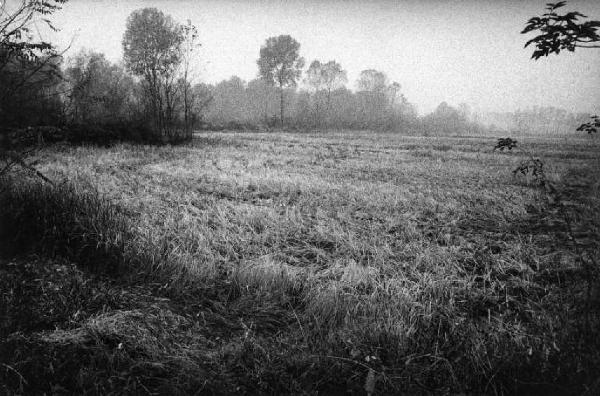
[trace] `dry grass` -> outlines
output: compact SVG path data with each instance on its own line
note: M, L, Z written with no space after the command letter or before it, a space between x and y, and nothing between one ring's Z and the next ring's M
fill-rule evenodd
M3 326L8 351L0 369L11 391L23 387L37 367L23 357L43 353L56 363L65 344L82 353L83 380L60 383L50 375L35 391L47 391L54 385L75 392L95 392L248 393L364 393L366 379L375 393L422 392L429 393L596 392L600 353L592 332L599 330L597 281L587 295L585 273L558 214L553 213L532 179L513 177L511 171L526 156L523 152L493 153L493 138L425 138L363 132L332 132L311 134L203 133L189 146L165 147L121 145L110 148L52 147L40 154L40 170L52 179L69 181L57 190L14 179L3 196L3 222L19 230L3 238L23 251L67 258L84 265L65 278L81 280L72 287L82 296L46 327L28 323L26 315ZM591 137L577 138L528 138L519 143L546 160L548 176L562 188L587 256L598 258L600 144ZM4 307L28 301L37 309L65 296L46 296L14 286L25 276L6 263L1 267L10 275L5 285L16 293L2 295ZM95 287L124 292L105 308L92 304ZM52 282L52 262L32 267L42 282ZM103 267L94 256L109 264Z

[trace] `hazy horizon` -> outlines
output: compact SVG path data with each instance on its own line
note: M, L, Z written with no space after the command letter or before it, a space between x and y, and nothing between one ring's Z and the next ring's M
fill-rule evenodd
M84 48L104 53L110 61L122 60L121 42L127 17L134 10L145 7L156 7L180 22L190 19L198 28L202 46L197 63L198 81L213 84L235 75L246 81L256 78L259 49L270 36L289 34L300 42L302 55L308 64L315 59L325 61L336 59L348 72L348 88L352 89L361 70L373 68L385 72L391 81L399 82L406 97L422 114L432 111L442 100L454 105L467 102L474 110L503 112L542 106L555 106L574 112L600 112L600 50L579 49L574 53L567 52L534 61L530 59L532 48L522 48L529 36L519 34L528 18L542 13L547 1L374 1L365 3L354 1L189 1L179 0L132 1L70 0L52 19L61 31L50 36L51 40L64 49L73 39L67 58ZM577 10L593 19L600 20L600 1L570 1L564 11Z

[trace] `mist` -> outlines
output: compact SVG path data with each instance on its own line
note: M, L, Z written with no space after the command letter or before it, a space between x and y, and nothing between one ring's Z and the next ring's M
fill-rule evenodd
M508 112L551 106L575 113L591 113L600 111L600 51L579 51L542 59L536 62L530 61L531 51L522 49L527 37L519 33L528 19L542 10L544 1L256 1L96 1L74 0L52 18L61 31L50 37L63 49L70 45L65 55L73 55L83 47L103 53L110 61L119 62L123 56L121 44L127 17L133 10L144 7L156 7L181 22L188 19L198 27L201 49L195 61L198 81L214 85L235 75L248 82L258 76L256 64L260 47L267 37L288 33L301 44L300 54L308 63L315 59L338 61L348 73L348 89L356 90L355 82L363 69L375 69L384 72L390 80L400 83L404 95L421 115L432 112L442 101L454 106L464 103L479 112ZM589 0L569 2L569 7L592 17L600 15L600 2Z

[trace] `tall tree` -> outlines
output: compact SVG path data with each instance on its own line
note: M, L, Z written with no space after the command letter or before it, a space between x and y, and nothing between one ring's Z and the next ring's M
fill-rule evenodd
M181 26L181 30L183 38L182 49L182 67L183 67L180 85L182 86L183 103L184 111L184 123L187 134L191 136L191 120L192 118L190 114L194 100L192 87L193 61L194 54L201 45L197 42L198 38L198 31L188 18L185 24Z
M27 98L31 99L32 93L36 92L36 99L40 99L38 93L45 91L48 85L60 78L60 55L51 43L47 42L32 33L39 28L38 23L47 25L51 30L57 30L48 19L48 15L58 11L67 0L22 0L12 2L0 1L0 123L6 123L6 116L13 116L14 109L7 108L19 101L22 93Z
M310 65L307 73L306 82L315 92L315 100L317 119L320 119L319 110L319 100L318 96L319 92L324 91L326 92L326 103L327 114L329 115L331 107L331 92L342 87L347 81L347 76L346 71L342 69L341 65L334 60L332 60L326 63L322 63L315 59Z
M169 139L171 134L174 99L177 89L175 81L176 74L182 60L182 45L184 38L181 27L171 17L154 8L145 8L131 12L127 20L126 29L122 43L125 66L134 74L143 78L150 98L155 124L160 134L166 134Z
M276 84L280 92L280 119L282 126L284 122L284 88L289 87L295 87L300 76L304 64L304 60L299 54L300 44L289 35L280 35L280 36L268 38L260 50L260 56L257 62L259 69L259 75L271 84Z
M357 81L357 87L359 91L371 92L376 93L384 93L388 85L388 80L386 75L382 72L372 69L368 69L361 72Z
M361 123L361 127L382 127L389 115L388 94L388 79L385 73L372 69L368 69L361 72L357 81L357 97L359 105L359 110Z

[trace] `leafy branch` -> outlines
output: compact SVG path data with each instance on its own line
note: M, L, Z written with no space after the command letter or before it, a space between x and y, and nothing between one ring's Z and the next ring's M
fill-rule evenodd
M591 117L591 121L584 123L577 128L577 131L584 131L590 134L598 132L599 129L600 131L600 117L596 115L592 116Z
M538 17L530 18L521 34L537 31L542 33L526 42L525 47L534 44L536 48L531 57L536 60L542 57L553 53L559 54L561 50L567 50L572 52L577 48L600 48L600 44L594 44L600 42L600 35L598 31L600 27L600 21L591 20L591 21L580 22L579 19L588 17L576 11L566 13L562 15L557 13L556 10L566 5L566 1L562 1L555 3L548 3L546 8L547 12Z
M536 47L531 58L535 60L553 53L559 54L561 50L575 51L575 48L593 48L600 49L600 21L591 20L580 23L579 19L588 17L576 11L566 13L562 15L557 13L556 10L565 6L567 1L560 1L556 3L547 3L546 12L539 17L534 17L528 20L524 29L521 34L537 31L542 33L526 42L525 48L532 44ZM576 131L584 131L590 134L596 132L600 127L600 121L595 114L590 122L580 125Z

